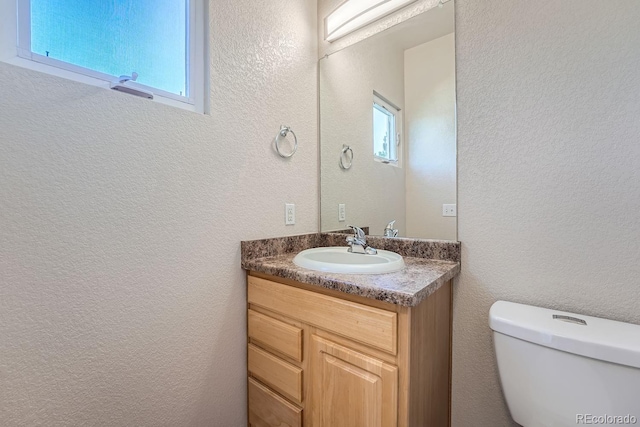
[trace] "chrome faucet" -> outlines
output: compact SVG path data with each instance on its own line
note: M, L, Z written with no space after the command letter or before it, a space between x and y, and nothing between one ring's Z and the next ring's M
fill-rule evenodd
M384 237L398 237L398 229L394 229L393 227L396 220L392 220L392 221L388 223L388 224L384 230Z
M348 251L353 253L366 254L374 255L377 254L377 250L369 246L366 241L366 236L364 232L361 228L354 226L348 225L354 232L354 236L350 236L345 239L349 247Z

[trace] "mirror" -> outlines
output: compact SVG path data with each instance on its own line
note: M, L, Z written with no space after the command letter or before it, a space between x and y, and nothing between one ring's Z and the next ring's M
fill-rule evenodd
M320 59L320 135L321 231L327 232L347 229L347 224L368 227L371 235L383 235L387 223L394 220L399 237L456 240L456 216L443 216L444 204L455 213L456 195L456 152L454 14L453 0L436 7L339 51Z

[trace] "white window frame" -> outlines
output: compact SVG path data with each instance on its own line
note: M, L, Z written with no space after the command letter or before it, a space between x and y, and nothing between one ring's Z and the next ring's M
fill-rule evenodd
M373 108L383 112L394 119L392 125L395 138L395 150L396 158L395 160L379 156L374 152L374 160L382 163L400 167L402 166L402 152L401 147L403 122L401 109L375 91L373 92ZM390 157L393 152L390 144Z
M111 82L117 80L118 76L114 76L31 52L31 33L30 0L0 0L0 27L5 27L0 33L0 61L37 71L99 87L110 89ZM205 67L208 62L206 21L204 17L208 16L207 2L203 0L187 0L189 15L187 42L187 79L186 88L188 96L182 96L136 82L130 81L126 85L154 93L153 101L192 111L203 113L208 113L208 85ZM122 70L122 74L126 75L136 70Z

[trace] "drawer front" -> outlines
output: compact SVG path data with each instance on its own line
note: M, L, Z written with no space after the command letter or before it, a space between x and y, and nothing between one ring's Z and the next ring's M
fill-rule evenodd
M248 379L249 424L253 427L302 427L302 409L301 409L287 401L252 378Z
M250 374L284 395L298 402L302 402L302 369L295 366L279 358L252 344L248 344L248 369Z
M249 309L248 314L248 333L249 337L299 362L302 362L302 329L298 328Z
M397 313L392 312L289 286L252 276L248 277L248 302L301 321L325 330L330 331L392 354L397 354Z

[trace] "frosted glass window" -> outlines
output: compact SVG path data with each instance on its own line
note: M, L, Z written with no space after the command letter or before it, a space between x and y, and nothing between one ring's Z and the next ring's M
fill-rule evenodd
M398 153L399 135L397 129L397 118L399 110L389 103L374 95L373 110L373 152L375 158L384 162L398 162Z
M189 52L188 45L189 23L188 0L125 0L115 1L93 0L30 0L31 53L111 76L130 75L134 71L138 73L138 83L183 97L189 97Z

